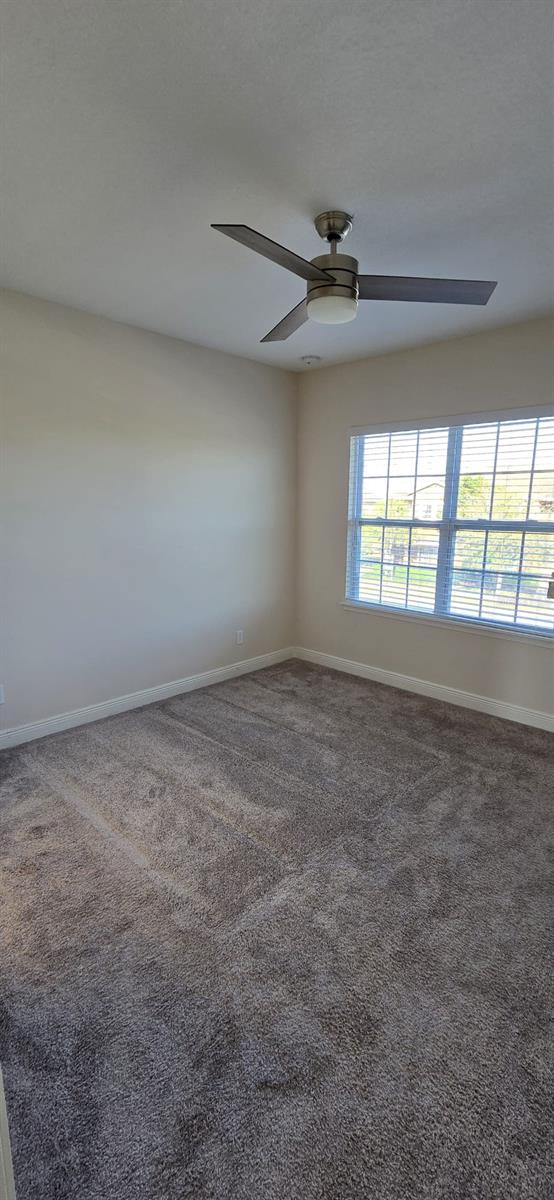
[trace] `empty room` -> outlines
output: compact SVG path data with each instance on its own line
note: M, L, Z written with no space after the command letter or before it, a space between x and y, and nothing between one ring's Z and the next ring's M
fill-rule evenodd
M554 8L546 0L0 0L0 1200L550 1200L554 1192L553 911L554 687Z

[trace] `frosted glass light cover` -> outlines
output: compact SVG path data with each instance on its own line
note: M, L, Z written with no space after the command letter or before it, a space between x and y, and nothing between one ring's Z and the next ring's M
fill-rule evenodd
M339 324L349 322L355 318L357 311L357 301L354 297L335 295L316 297L308 301L307 310L310 319L323 324Z

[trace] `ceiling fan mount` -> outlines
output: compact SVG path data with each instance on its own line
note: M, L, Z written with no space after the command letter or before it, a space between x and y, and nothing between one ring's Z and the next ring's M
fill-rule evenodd
M214 228L304 279L307 283L307 296L293 309L261 340L265 342L285 340L310 318L322 324L339 324L351 321L357 315L358 300L377 300L486 305L497 284L493 281L394 276L359 275L357 258L337 252L337 247L352 230L353 217L341 210L328 210L318 215L314 222L316 231L329 245L329 251L309 261L245 225L213 224Z
M342 242L352 230L353 218L345 212L338 210L330 210L320 214L315 218L314 223L318 235L324 240L331 242Z

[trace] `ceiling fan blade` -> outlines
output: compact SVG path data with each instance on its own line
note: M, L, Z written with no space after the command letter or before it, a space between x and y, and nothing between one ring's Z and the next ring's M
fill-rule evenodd
M282 341L286 339L308 320L307 305L306 299L303 299L300 303L287 314L260 342Z
M491 281L369 275L358 275L359 299L483 305L487 303L497 284Z
M314 266L307 260L268 238L246 225L212 224L211 227L222 232L228 236L304 279L310 281L334 282L334 277L326 271Z

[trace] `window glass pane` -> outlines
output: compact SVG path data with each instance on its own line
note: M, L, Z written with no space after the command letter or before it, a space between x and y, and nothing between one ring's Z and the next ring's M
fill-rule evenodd
M446 472L446 466L448 439L448 429L435 429L433 430L421 430L419 436L418 459L417 468L419 474L423 475L432 474L438 475Z
M554 469L554 418L540 418L535 456L535 470L546 470L552 472Z
M466 426L463 430L460 469L460 474L480 475L492 472L494 468L496 452L498 424L496 423Z
M388 518L397 518L408 519L412 517L414 496L414 478L409 476L397 476L389 480L387 515Z
M511 472L509 473L497 473L495 477L492 508L492 520L526 520L531 476L528 472Z
M450 609L451 614L473 617L479 617L481 592L481 574L473 571L453 570Z
M546 471L535 472L532 488L529 517L532 520L538 520L554 523L554 470Z
M497 472L512 471L530 471L532 466L537 423L534 419L529 421L504 422L500 424L496 468Z
M364 478L362 490L362 516L369 518L384 517L386 508L387 478Z
M360 555L362 559L375 559L380 560L382 556L382 543L383 533L382 528L370 526L362 526L360 537Z
M519 572L522 537L522 533L489 531L487 540L486 563L487 568L493 568L499 570Z
M517 594L517 576L503 574L499 572L485 572L483 576L483 589L481 607L481 617L490 620L502 622L507 621L513 622L514 618Z
M440 520L443 514L444 504L444 494L445 488L444 477L418 476L414 496L414 516L421 520Z
M395 476L403 476L415 474L418 435L416 431L408 433L395 433L391 435L390 475Z
M380 593L381 565L378 563L361 563L359 573L359 600L374 603L379 601Z
M549 577L554 570L554 532L545 533L525 533L522 567L523 572L536 575L544 575Z
M394 564L407 564L408 560L408 552L410 533L410 529L393 526L385 527L383 557L385 561Z
M388 471L388 457L390 436L386 434L364 437L363 470L364 476L386 476Z
M492 475L474 473L461 475L459 480L457 505L456 514L459 519L489 519L492 488Z
M470 568L481 569L483 565L485 542L485 532L471 530L457 531L455 536L454 565L458 568Z
M548 599L547 594L548 581L544 578L536 578L523 576L520 585L516 623L531 626L540 629L554 630L554 601Z
M417 566L410 566L408 582L408 606L414 608L425 611L433 611L435 604L436 580L436 571L431 569Z
M425 529L416 527L412 530L412 534L410 550L410 563L415 566L419 565L424 566L437 566L437 560L439 541L439 529Z
M408 570L406 566L388 564L384 564L383 568L382 585L382 595L381 602L384 604L405 607L406 599L406 589Z

